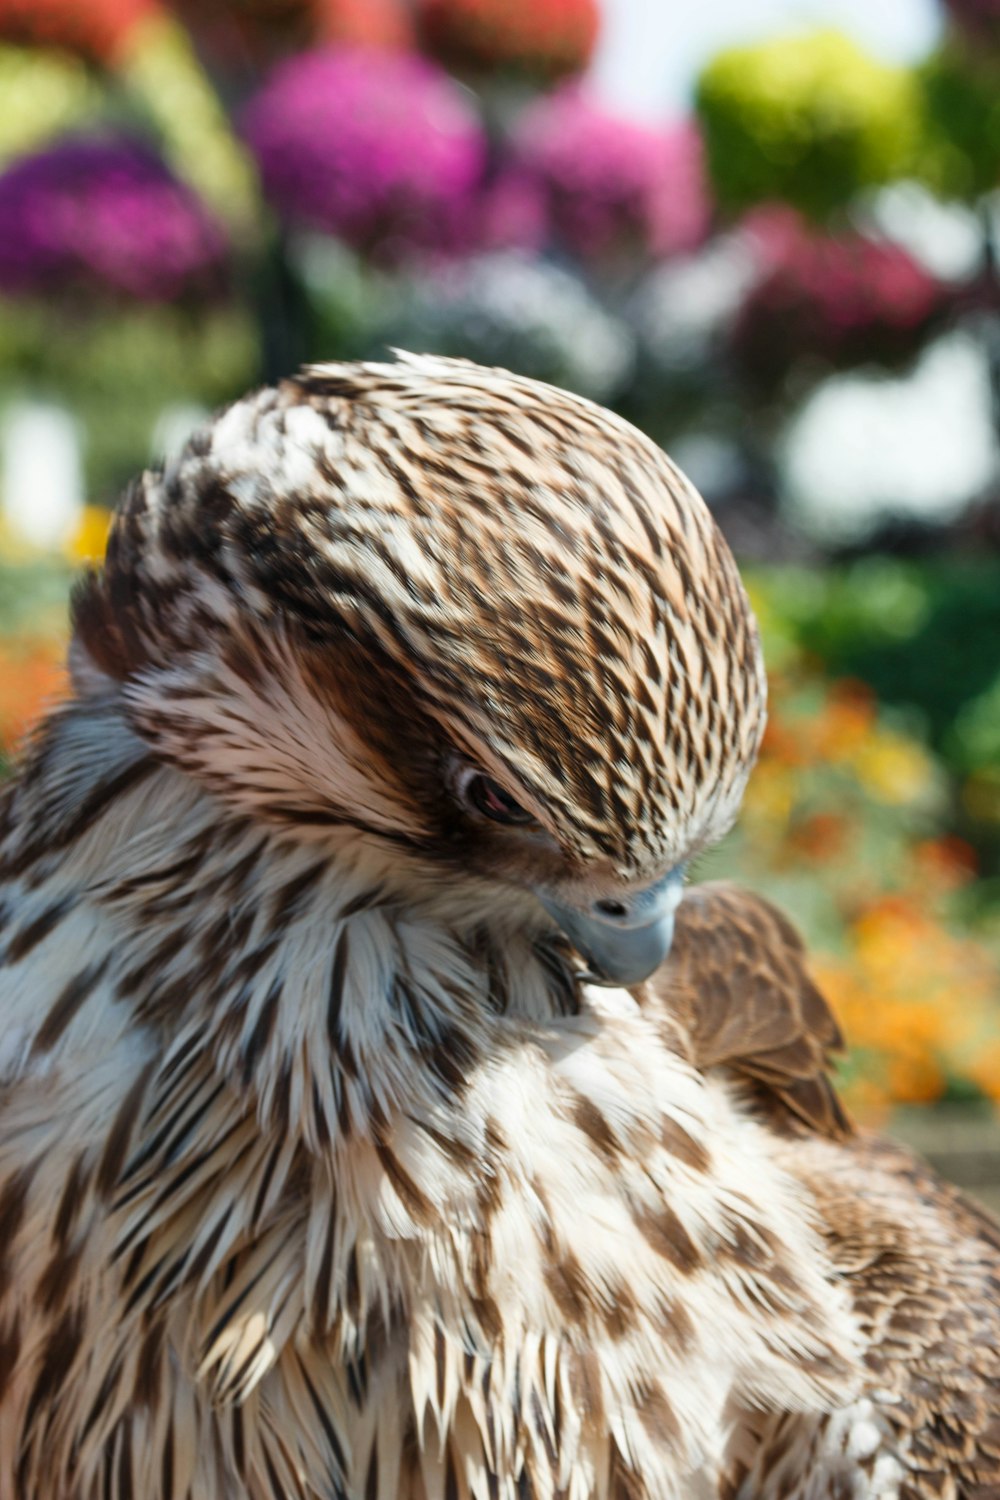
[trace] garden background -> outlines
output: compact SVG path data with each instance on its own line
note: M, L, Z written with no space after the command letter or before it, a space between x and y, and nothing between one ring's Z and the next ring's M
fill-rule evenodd
M109 507L132 471L172 450L211 407L306 360L381 355L392 346L465 355L563 384L618 409L667 447L705 493L742 564L763 629L773 694L770 727L738 831L696 874L731 873L781 902L803 928L851 1046L841 1078L858 1115L919 1133L932 1151L971 1120L977 1152L1000 1100L1000 320L1000 0L950 0L931 50L907 66L881 61L835 30L800 31L722 50L700 72L687 116L643 123L611 107L586 74L603 20L594 0L0 0L0 757L9 757L41 705L59 693L71 570L101 551ZM986 1151L977 1175L1000 1186L998 1159ZM896 1112L934 1106L924 1126Z

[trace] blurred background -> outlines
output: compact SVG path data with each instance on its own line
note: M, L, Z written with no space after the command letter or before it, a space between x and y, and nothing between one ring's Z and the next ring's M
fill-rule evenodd
M774 697L770 727L739 830L698 874L732 873L781 902L804 928L852 1048L841 1077L857 1114L908 1134L987 1197L1000 1180L1000 548L1000 0L716 0L704 7L643 0L0 0L0 757L61 688L69 578L102 548L108 509L132 471L171 452L212 407L307 360L382 355L392 346L470 356L567 386L617 409L665 445L702 489L739 558L763 626Z

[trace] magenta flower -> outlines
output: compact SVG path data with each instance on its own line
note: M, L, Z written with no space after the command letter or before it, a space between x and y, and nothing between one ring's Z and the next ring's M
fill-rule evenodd
M515 138L518 158L543 186L556 233L567 249L586 260L600 260L626 252L656 259L689 250L703 242L709 228L710 210L699 136L692 125L684 123L667 130L653 129L609 114L572 84L540 101L523 115Z
M342 48L298 55L279 66L249 106L244 119L244 134L258 161L265 191L278 212L289 222L334 233L358 249L393 261L416 249L433 249L450 243L484 174L486 144L478 119L455 84L435 65L418 57L358 48Z
M224 236L193 193L174 178L156 154L136 142L122 139L74 138L19 160L0 176L0 292L42 294L80 288L151 301L168 301L220 290L228 251Z
M762 271L734 322L731 345L738 365L754 381L767 387L780 382L795 362L811 358L820 364L842 367L869 362L892 364L910 357L921 347L932 324L948 309L950 291L900 246L854 234L829 237L807 230L790 210L760 210L747 220L747 230L759 253Z

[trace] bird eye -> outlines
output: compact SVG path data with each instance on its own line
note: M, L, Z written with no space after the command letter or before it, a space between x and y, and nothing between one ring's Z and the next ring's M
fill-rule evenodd
M481 814L495 822L508 825L523 825L534 821L533 815L515 801L499 783L482 773L474 772L465 780L461 790L463 800Z

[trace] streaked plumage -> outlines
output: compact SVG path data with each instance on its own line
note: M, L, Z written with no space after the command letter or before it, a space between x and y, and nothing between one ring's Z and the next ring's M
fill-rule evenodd
M599 1500L829 1500L1000 1495L999 1231L898 1152L853 1137L825 1073L838 1030L806 974L799 940L768 904L726 886L694 888L679 908L670 959L632 991L591 984L548 911L561 914L598 978L669 936L678 870L733 819L763 728L764 684L755 628L732 561L697 495L657 449L620 420L560 391L455 361L411 359L392 366L325 366L239 403L203 429L168 472L144 475L122 502L104 566L75 599L74 698L46 722L0 806L0 1493L26 1500Z

